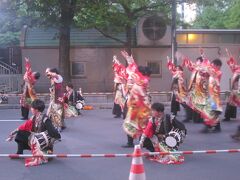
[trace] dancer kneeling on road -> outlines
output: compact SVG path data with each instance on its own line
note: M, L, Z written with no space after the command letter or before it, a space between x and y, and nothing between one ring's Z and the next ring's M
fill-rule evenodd
M164 105L160 103L155 103L151 105L152 116L149 120L146 128L145 128L140 140L140 146L142 147L146 147L149 151L154 152L162 152L177 151L179 144L182 143L186 135L186 129L184 125L184 124L175 119L175 117L168 114L164 115ZM167 155L160 155L150 156L149 159L163 164L178 164L183 162L184 161L184 157L178 154L171 154Z
M33 115L32 117L23 124L17 128L17 129L10 133L8 140L9 141L11 141L15 136L15 141L17 142L18 146L17 154L23 154L23 150L26 149L32 150L31 151L34 156L41 156L45 154L52 154L53 152L53 145L56 140L60 140L61 137L59 133L54 126L53 126L51 121L43 112L45 108L45 103L41 100L37 99L32 102L31 107L31 111ZM25 161L25 166L32 166L37 165L48 162L48 158L46 157L34 157L32 158L27 158Z

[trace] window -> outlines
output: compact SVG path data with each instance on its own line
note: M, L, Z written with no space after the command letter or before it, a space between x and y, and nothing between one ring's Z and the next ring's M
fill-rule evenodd
M148 61L147 64L147 66L151 69L152 73L152 75L156 75L161 76L161 60L160 62L158 61Z
M204 43L219 43L219 35L217 34L204 34Z
M177 36L176 36L178 44L186 44L187 42L187 35L185 34L177 34Z
M236 44L240 44L240 35L235 35L235 42Z
M188 34L187 37L188 44L201 44L202 42L202 34Z
M228 43L233 44L235 40L235 38L233 34L222 34L221 37L221 43Z
M82 77L86 76L86 63L84 62L73 62L75 61L71 62L71 75L73 76L77 76Z

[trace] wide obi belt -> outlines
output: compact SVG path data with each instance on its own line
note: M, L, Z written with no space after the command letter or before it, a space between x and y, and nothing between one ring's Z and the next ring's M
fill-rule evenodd
M200 75L207 78L208 76L209 78L209 73L201 71L200 70L199 75Z
M126 119L124 120L123 127L124 131L130 136L134 138L138 138L142 133L143 131L146 127L150 113L150 109L146 104L145 106L141 106L129 107Z

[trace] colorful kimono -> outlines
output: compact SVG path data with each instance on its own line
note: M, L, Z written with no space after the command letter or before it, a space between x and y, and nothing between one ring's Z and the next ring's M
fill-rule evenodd
M171 122L170 118L166 119L164 114L162 118L154 118L152 116L149 120L147 125L143 132L142 136L140 140L140 144L144 144L145 139L148 138L151 142L154 149L154 152L173 152L178 150L176 146L176 148L172 148L168 147L164 140L166 134L168 133L174 128ZM155 155L154 157L150 156L149 159L150 160L158 162L162 164L180 164L184 162L184 158L182 155L178 154L170 154L168 155Z
M63 86L62 88L63 79L61 75L57 75L57 77L51 78L50 98L50 100L49 107L47 111L47 115L49 116L52 121L54 126L58 129L60 130L61 128L65 127L64 116L63 97ZM61 100L62 98L62 102Z
M41 156L45 154L51 154L53 150L53 144L56 139L60 139L61 137L57 130L54 128L52 124L50 119L44 114L40 114L38 117L34 116L28 120L17 129L20 131L27 132L31 132L31 133L26 142L30 148L33 155L36 156ZM26 158L25 161L25 166L34 166L49 162L47 157L32 157L30 158Z
M34 87L34 85L36 81L34 77L33 78L33 73L31 69L31 65L29 61L26 61L25 64L26 71L23 78L24 82L23 89L22 97L21 95L20 102L21 106L25 107L26 108L30 108L33 100L37 99L37 96Z
M77 101L75 96L77 96L77 93L73 90L74 91L70 91L64 94L64 116L65 118L74 117L78 116L78 112L76 108L75 109L76 103L76 101ZM72 101L69 101L69 100L72 95ZM74 101L75 101L75 102L71 102Z
M220 83L222 72L218 69L214 68L208 61L208 64L206 64L207 70L209 74L209 80L208 89L209 95L208 100L206 105L201 113L201 114L204 119L204 123L209 126L212 127L219 123L219 116L223 109L222 108L222 103L220 97Z
M66 103L64 103L64 116L65 118L76 117L78 116L78 113L75 107Z
M127 104L128 109L126 117L123 124L123 128L126 133L133 138L137 138L142 134L143 130L146 126L150 112L150 102L149 97L147 94L147 92L149 84L149 77L143 75L137 70L137 66L134 62L130 64L129 64L127 68L128 78L127 85L129 89L129 92Z
M123 112L125 101L126 103L126 81L127 77L125 65L124 67L123 65L118 63L114 63L113 65L114 77L114 86L115 94L114 103L119 105L121 107L121 111Z
M201 113L204 107L205 105L206 107L208 96L208 87L209 75L207 71L207 66L206 68L207 61L194 63L189 60L190 59L185 59L183 65L187 67L192 73L189 81L188 90L188 104L193 110Z
M231 106L239 107L240 105L240 86L239 82L240 74L240 65L237 65L236 61L231 57L227 62L227 63L229 66L233 74L231 80L231 92L229 97L228 102Z
M173 90L176 97L176 100L180 103L186 103L187 101L187 92L185 84L184 85L183 71L177 68L172 62L173 61L168 61L168 64L167 65L169 70L172 74L173 75L173 79L177 79L177 89L175 89Z

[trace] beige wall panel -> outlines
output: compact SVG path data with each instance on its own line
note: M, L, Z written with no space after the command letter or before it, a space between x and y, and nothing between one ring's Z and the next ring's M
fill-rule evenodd
M49 81L45 75L45 71L47 67L49 67L54 68L54 67L58 68L59 65L58 60L58 49L22 49L23 68L23 72L25 72L25 62L24 57L29 57L31 61L32 69L33 71L37 71L41 73L41 77L40 78L36 84L36 91L39 92L48 92L50 85Z
M113 55L116 55L122 64L125 64L125 60L121 54L121 48L72 48L70 54L70 61L85 62L86 66L86 76L82 77L71 77L76 90L81 86L84 92L113 92L113 82L112 59ZM148 61L161 62L161 76L156 75L152 76L150 82L150 91L170 91L172 76L168 70L166 64L167 60L167 56L171 57L171 48L135 48L133 51L133 55L138 65L146 65ZM41 73L41 77L36 86L37 92L47 92L50 85L48 80L44 74L46 67L58 67L58 49L22 49L22 53L23 59L28 56L31 60L33 71L38 71ZM203 48L207 57L211 60L215 58L220 58L223 63L222 71L223 73L221 84L221 91L229 90L229 80L232 75L230 69L226 63L227 59L228 59L225 52L225 48L229 49L235 58L239 57L239 46L235 45L220 45L217 44L204 47ZM182 45L178 47L178 51L187 56L194 61L200 55L199 50L199 46L190 46ZM188 82L191 73L186 69L184 69L186 80ZM23 62L23 68L24 66L24 60ZM177 63L181 65L181 62Z

